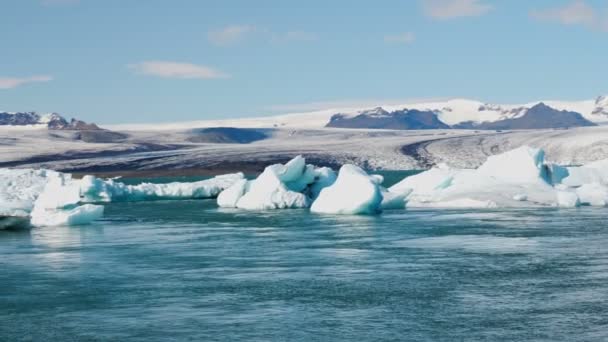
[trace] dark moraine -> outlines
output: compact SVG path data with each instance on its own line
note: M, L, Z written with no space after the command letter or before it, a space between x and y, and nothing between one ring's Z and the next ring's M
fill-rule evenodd
M224 143L245 144L261 140L268 138L268 134L262 130L244 128L224 127L213 127L211 128L194 129L190 131L190 135L187 139L187 141L197 143Z

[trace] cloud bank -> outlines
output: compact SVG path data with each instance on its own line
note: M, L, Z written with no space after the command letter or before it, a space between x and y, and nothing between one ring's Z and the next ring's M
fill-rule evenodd
M216 79L230 77L227 74L207 66L194 64L168 61L144 61L139 63L128 65L129 68L139 74L154 76L165 78L188 79Z
M19 78L0 77L0 89L11 89L20 86L32 83L48 82L54 79L50 76L46 75L37 75L35 76Z
M563 6L533 11L529 14L534 18L542 21L555 22L563 25L578 26L583 26L593 30L608 31L608 11L606 11L607 15L603 15L584 0L576 0Z
M494 7L482 0L422 0L422 5L424 13L431 18L442 20L461 17L467 17L480 16L486 14Z

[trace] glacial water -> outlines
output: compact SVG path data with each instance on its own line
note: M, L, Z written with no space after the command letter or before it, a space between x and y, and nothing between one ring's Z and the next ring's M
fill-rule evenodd
M388 211L380 216L319 216L300 210L257 212L217 209L213 200L109 203L104 219L90 226L46 228L0 232L0 341L270 341L380 341L397 340L424 341L600 341L608 339L608 223L606 209L585 208L570 210L420 210Z

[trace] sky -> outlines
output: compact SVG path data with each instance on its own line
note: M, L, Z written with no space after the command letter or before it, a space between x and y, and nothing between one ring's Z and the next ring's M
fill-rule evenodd
M304 1L254 0L0 0L0 110L54 112L96 123L140 123L249 117L355 105L442 98L468 98L497 103L521 103L545 99L582 100L608 93L607 63L608 49L608 0L375 0L308 0Z

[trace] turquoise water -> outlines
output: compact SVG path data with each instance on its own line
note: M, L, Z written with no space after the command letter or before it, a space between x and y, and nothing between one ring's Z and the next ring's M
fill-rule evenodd
M599 341L608 339L608 224L605 210L589 208L573 210L523 210L449 211L427 210L389 211L380 216L361 217L318 216L303 210L256 212L217 209L213 200L109 204L105 219L90 226L47 228L0 232L0 341L183 341L269 341L377 341L400 340L433 341L498 341L502 340Z

